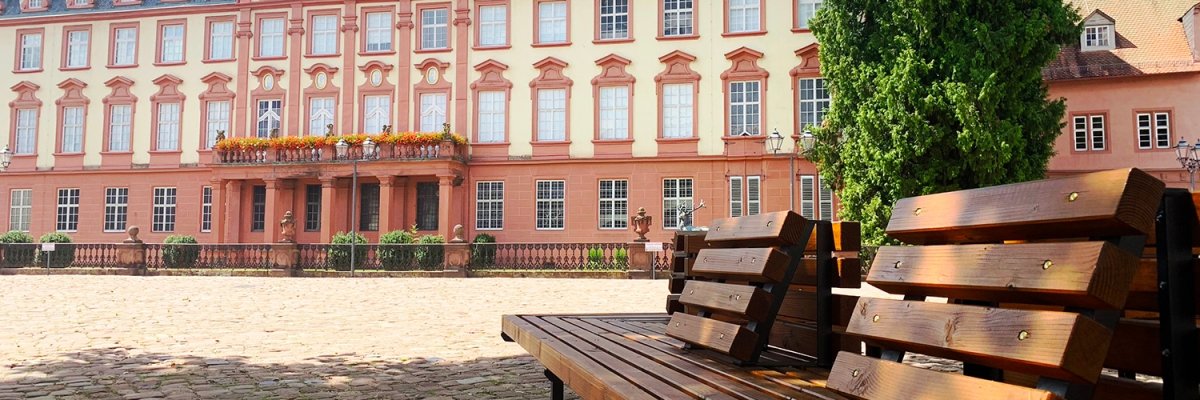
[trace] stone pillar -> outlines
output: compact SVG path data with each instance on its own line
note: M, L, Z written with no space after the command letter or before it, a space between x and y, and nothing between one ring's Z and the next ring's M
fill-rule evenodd
M378 176L380 187L379 232L381 234L389 232L395 229L393 223L392 204L394 197L394 187L395 177L391 176Z
M408 196L409 177L396 177L393 184L395 203L395 210L392 214L399 222L398 229L407 229L411 227L410 222L414 220L411 216L409 211L412 206L409 205Z
M654 266L654 254L646 251L645 242L639 242L635 241L627 244L628 252L628 274L630 279L647 279L652 277L652 269Z
M242 186L243 182L239 180L232 180L228 182L228 193L226 198L227 210L224 223L226 233L225 238L227 243L240 243L240 231L242 219L241 214L243 198L242 197Z
M226 191L225 186L227 181L222 179L215 179L211 181L212 193L211 230L215 243L224 243L225 239L225 217L224 213L227 208L225 195Z
M271 246L271 253L273 268L286 270L292 276L298 276L300 271L299 268L299 257L300 255L298 247L295 243L273 243Z
M265 234L264 241L267 243L274 243L279 241L279 231L275 225L281 220L283 213L283 208L288 207L280 203L280 197L279 188L280 182L276 179L265 179L266 195L265 213L266 227L264 227Z
M131 226L126 231L129 237L118 245L117 251L118 263L121 267L128 268L135 270L135 275L145 275L147 267L145 245L137 236L141 230L136 226Z
M446 243L444 249L444 277L467 277L467 272L469 268L470 258L470 243Z
M452 200L453 196L453 184L454 176L439 176L439 187L438 230L441 235L448 240L452 237L452 231L453 223L451 219L453 204Z
M335 202L335 178L331 177L321 177L321 202L320 225L320 234L319 243L330 243L334 232L333 221L333 205Z

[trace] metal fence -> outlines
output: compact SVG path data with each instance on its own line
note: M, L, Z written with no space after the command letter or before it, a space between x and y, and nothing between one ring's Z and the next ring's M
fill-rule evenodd
M146 267L150 269L239 269L256 270L273 269L273 262L271 251L271 246L266 244L146 244Z
M472 270L589 270L622 271L627 270L629 261L627 244L623 243L472 243L470 266Z
M322 270L345 271L351 270L351 253L354 257L353 264L355 270L412 271L435 271L442 270L445 253L444 244L357 244L353 246L349 244L302 244L297 246L299 250L299 267L304 270Z
M26 268L39 267L62 268L104 268L115 267L119 262L116 244L72 243L56 243L54 251L45 252L41 250L41 244L25 243L0 244L0 268Z

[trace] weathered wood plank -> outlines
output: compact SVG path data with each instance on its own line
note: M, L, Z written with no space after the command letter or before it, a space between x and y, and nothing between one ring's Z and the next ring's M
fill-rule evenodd
M628 399L654 399L650 394L610 371L544 330L535 323L528 320L538 318L508 315L502 318L510 323L504 326L514 330L504 332L513 338L522 337L518 341L524 349L534 355L544 367L552 372L581 397L585 399L621 398Z
M705 239L710 246L727 248L732 247L754 247L791 246L801 242L806 221L800 215L790 211L775 212L734 218L718 219L712 223Z
M726 354L741 360L749 360L757 345L758 335L742 326L705 318L685 313L674 313L667 327L667 335L686 342Z
M813 357L817 357L817 334L815 324L797 324L792 321L780 320L773 325L770 337L771 346L789 350ZM861 353L861 347L862 341L855 337L844 334L845 326L833 326L832 346L837 350Z
M1047 311L1013 310L964 305L861 298L846 332L863 337L865 341L880 343L887 347L900 349L1003 369L1078 382L1094 383L1099 376L1104 356L1098 349L1106 349L1112 334L1092 319L1073 313Z
M1108 242L1081 242L967 245L957 246L884 246L879 249L867 279L870 284L893 294L921 295L998 302L1015 302L1072 306L1096 309L1118 309L1123 307L1138 259Z
M778 315L782 317L815 321L817 314L817 302L816 293L793 289L786 295ZM834 325L846 326L849 322L854 311L859 297L833 294L832 298L833 304L833 317Z
M1165 186L1162 182L1137 169L1121 169L1052 179L901 199L895 206L887 230L890 236L911 244L959 243L977 243L1071 237L1109 237L1146 234L1154 230L1154 220Z
M778 282L784 279L790 258L787 254L773 248L731 248L727 249L705 249L701 251L691 271L692 275L705 277L757 282Z
M845 288L861 288L862 273L861 262L858 258L845 258L839 257L835 259L836 264L834 277L832 287ZM817 284L817 276L816 259L810 258L805 258L797 269L793 278L792 283L797 284L813 286Z
M845 352L838 355L828 381L828 388L856 398L865 399L896 399L951 400L968 399L1051 400L1059 398L1050 392L955 374L938 372Z
M847 221L831 222L834 241L833 247L834 251L847 251L856 252L861 250L861 228L860 223ZM811 252L817 250L817 242L816 235L811 235L806 246L806 251Z
M1150 382L1140 382L1132 380L1108 376L1103 376L1097 384L1094 396L1092 400L1160 400L1164 398L1163 387L1161 382L1154 383Z
M692 280L686 282L680 301L687 305L698 306L706 309L727 312L752 320L760 321L768 317L771 305L771 298L770 294L753 286L727 284Z

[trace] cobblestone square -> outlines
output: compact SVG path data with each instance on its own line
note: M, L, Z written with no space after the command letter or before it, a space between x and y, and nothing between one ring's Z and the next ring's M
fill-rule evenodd
M540 366L517 345L500 340L500 315L514 313L661 312L667 290L665 281L544 279L322 279L84 276L0 276L0 399L30 398L89 399L291 398L498 399L548 398L548 387Z

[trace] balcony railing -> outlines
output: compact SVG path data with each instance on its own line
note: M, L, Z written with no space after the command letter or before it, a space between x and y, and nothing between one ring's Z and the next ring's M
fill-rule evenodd
M238 149L214 150L212 163L222 165L257 165L311 163L330 163L339 161L334 145L324 145L310 148L294 148ZM447 140L434 144L408 144L390 143L378 144L376 154L371 160L419 161L424 160L454 160L466 162L467 145L459 144ZM351 145L343 159L364 159L363 145Z

